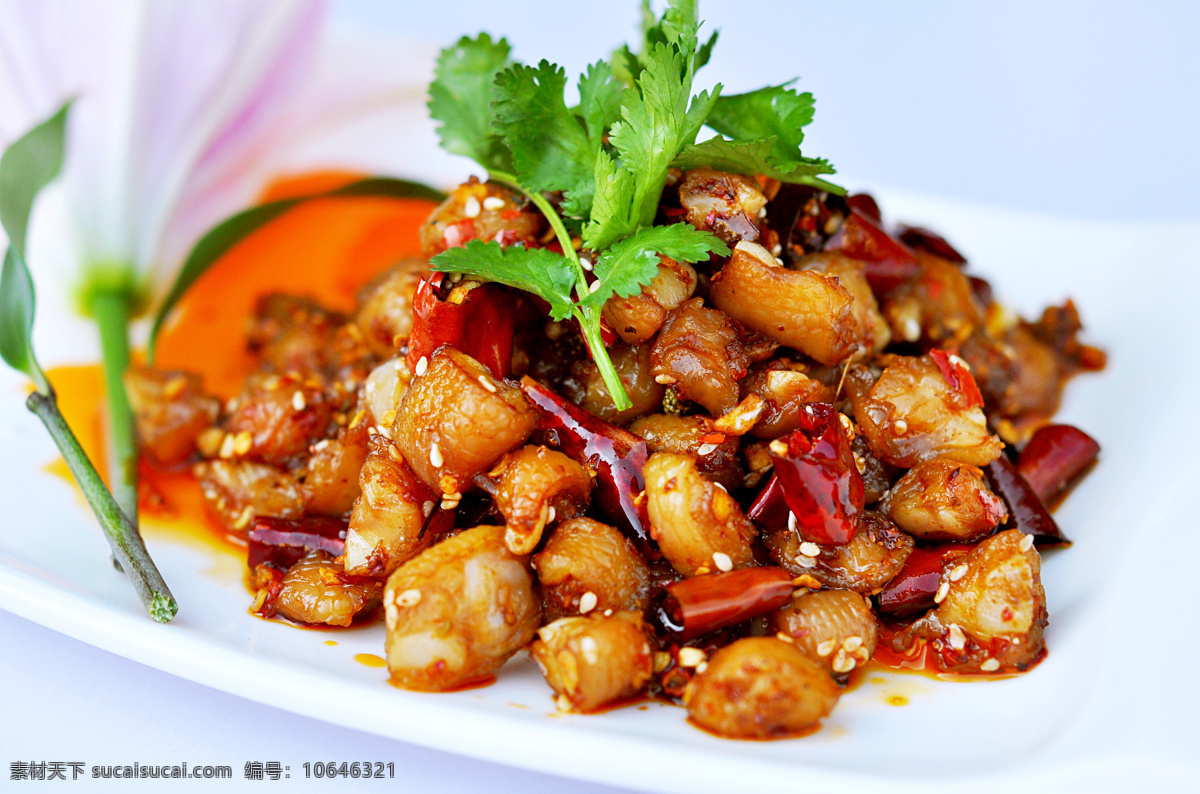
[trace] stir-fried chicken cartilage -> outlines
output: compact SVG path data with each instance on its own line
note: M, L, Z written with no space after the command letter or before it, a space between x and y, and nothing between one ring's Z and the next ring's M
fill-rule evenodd
M357 616L379 606L383 587L379 581L364 577L360 577L347 581L341 566L330 553L318 550L310 552L288 570L282 581L282 587L273 605L277 613L293 621L313 625L350 626Z
M685 262L679 262L663 257L656 278L639 293L627 298L615 295L606 302L602 315L604 320L624 342L631 345L640 344L652 338L662 326L669 312L691 297L697 287L697 275L693 267Z
M503 544L504 527L480 526L465 531L431 547L396 570L388 579L384 599L387 628L386 649L388 665L393 681L404 688L428 691L448 690L489 676L532 639L541 618L535 584L524 559L514 556Z
M360 495L354 503L346 536L345 569L349 574L383 576L389 574L432 542L431 534L424 531L428 519L438 504L439 496L420 481L391 441L380 435L373 435L370 441L370 450L359 476Z
M506 525L505 543L514 554L529 555L539 543L546 526L556 521L564 521L580 514L587 506L593 486L592 478L584 467L562 453L539 446L527 446L507 454L499 463L485 482ZM498 478L498 482L491 480L491 476Z
M985 482L982 470L977 467L942 458L920 463L901 477L881 502L880 511L911 536L927 541L971 542L984 536L1008 519L1008 511L1003 501L990 490Z
M640 694L653 674L653 654L640 613L619 612L609 617L570 617L562 618L542 627L529 650L555 693L559 710L585 712Z
M576 518L559 524L543 548L532 560L541 586L546 620L554 620L563 616L620 611L644 612L649 604L650 586L650 573L646 563L633 544L615 528L587 518Z
M822 590L799 596L772 617L775 629L790 638L802 651L826 667L833 676L843 676L864 665L873 655L878 639L878 626L870 605L862 596L849 590Z
M716 418L736 406L739 399L737 380L745 375L749 360L742 346L738 331L729 316L720 311L703 307L702 299L694 298L682 304L668 315L652 351L652 372L659 382L673 385L681 397L698 403Z

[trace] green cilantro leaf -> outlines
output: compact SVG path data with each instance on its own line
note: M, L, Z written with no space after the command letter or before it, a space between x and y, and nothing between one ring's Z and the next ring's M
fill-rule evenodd
M782 84L742 94L721 96L715 103L706 121L709 127L723 135L736 140L775 138L775 155L783 161L799 158L799 149L804 137L803 127L811 123L814 113L814 102L811 93L800 94Z
M582 237L585 246L592 251L602 251L620 239L634 233L639 225L634 196L636 186L633 173L618 166L608 154L602 151L597 157L595 167L595 190L590 221L584 226Z
M511 152L516 178L527 191L566 191L576 211L585 211L590 208L593 188L595 152L582 125L563 100L566 77L563 69L543 60L536 68L517 64L501 72L496 78L493 129L501 135Z
M580 79L578 85L580 96L580 104L576 111L584 120L588 139L594 148L599 149L607 132L620 118L623 96L625 88L614 75L613 68L603 60L589 66Z
M775 137L745 141L730 141L720 137L716 137L695 145L684 147L673 164L680 169L705 168L749 175L763 174L786 182L806 184L841 193L841 188L817 177L822 174L833 174L836 170L824 159L798 157L783 163L775 156L776 142Z
M661 254L677 261L692 263L707 259L710 253L728 257L730 250L720 239L708 232L701 232L685 222L671 225L648 227L614 245L599 257L593 267L597 278L592 291L580 302L580 306L599 309L614 295L629 297L636 294L658 274Z
M576 277L570 264L564 256L546 249L531 249L519 246L503 247L497 243L472 240L465 247L449 249L433 257L429 262L434 270L459 273L506 285L535 294L550 304L552 319L563 320L572 316L572 291L576 284Z
M492 113L493 85L497 74L511 64L509 57L510 47L505 39L494 42L487 33L481 33L475 40L465 36L456 44L443 50L437 61L434 80L430 85L428 106L431 117L439 123L438 132L442 147L449 152L469 157L490 170L511 171L511 156L500 139L492 131Z

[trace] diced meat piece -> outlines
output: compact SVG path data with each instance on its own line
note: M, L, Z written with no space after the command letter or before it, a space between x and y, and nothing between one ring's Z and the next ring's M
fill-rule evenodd
M313 445L313 453L307 463L303 487L309 512L329 516L343 516L349 513L360 494L359 474L367 457L368 449L367 425L361 422L354 427L341 427L334 438L324 439Z
M269 376L239 395L226 425L227 432L235 439L233 450L236 455L276 465L285 465L298 456L306 454L312 444L325 437L333 417L334 407L318 384L308 381L300 381L288 376Z
M503 544L504 527L479 526L456 535L428 549L396 570L388 579L384 599L387 629L386 654L392 680L402 688L426 691L442 691L455 688L489 677L534 637L541 618L535 584L524 559L512 555Z
M365 614L381 604L382 583L367 578L345 581L340 563L328 552L317 550L309 553L289 569L282 581L282 588L273 605L276 612L286 618L304 624L349 627L357 616Z
M839 688L823 665L809 657L795 645L773 637L745 637L719 650L707 660L707 667L690 682L684 694L684 701L690 718L700 726L722 736L757 739L779 738L797 734L814 726L833 709L839 697Z
M294 519L303 513L305 505L301 485L291 474L268 465L250 461L215 460L195 465L193 471L199 482L206 506L228 529L244 535L257 515Z
M370 438L369 453L357 477L361 493L354 503L346 538L345 569L349 574L382 576L390 573L430 544L432 538L423 531L427 520L437 505L438 495L418 479L392 442L380 434Z
M780 358L753 369L740 385L742 395L757 394L765 401L764 414L749 432L755 438L774 439L796 430L800 425L800 407L806 403L823 402L832 402L835 396L835 389L808 375L806 366L790 359Z
M811 271L797 271L786 269L765 249L754 243L739 242L726 266L711 280L710 297L715 306L746 326L828 365L841 362L860 350L868 348L858 336L858 324L854 311L854 297L835 277Z
M637 695L643 691L653 672L653 655L640 614L623 612L609 617L569 617L560 619L541 628L529 651L555 694L559 710L586 713Z
M703 477L690 457L668 453L657 453L650 457L643 470L646 485L645 496L653 537L664 555L676 570L687 576L747 567L755 563L750 544L757 534L753 524L745 517L737 503L724 489Z
M542 446L525 446L504 456L490 475L499 479L491 488L495 507L505 519L506 526L505 543L514 554L525 555L532 553L541 540L545 527L557 521L565 521L581 514L588 506L593 485L591 476L585 468L566 455Z
M646 563L631 542L615 528L587 518L577 518L565 522L557 527L541 552L533 557L533 565L537 572L543 595L545 621L551 621L565 616L612 611L644 612L649 603L650 575Z
M572 368L572 378L564 386L563 390L571 400L585 410L614 425L625 425L637 418L661 409L666 386L656 381L652 371L651 346L647 344L633 346L617 343L607 350L631 403L631 407L618 411L597 366L586 354Z
M700 231L711 231L731 246L742 240L757 242L760 236L759 215L767 201L757 183L749 177L707 169L698 169L686 172L678 188L680 203L687 212L687 221Z
M866 594L878 593L900 570L914 547L914 540L884 517L872 511L864 511L858 532L850 543L840 546L804 543L795 529L782 530L766 535L765 542L775 560L795 576L807 575L823 586L847 589Z
M1004 502L991 491L985 482L982 470L977 467L942 458L918 463L899 479L880 505L880 511L907 533L925 541L973 542L990 533L1007 519L1008 512Z
M364 381L362 391L362 405L367 409L369 416L363 417L372 425L391 426L401 399L407 389L409 372L402 358L396 357L387 360L375 367ZM404 377L400 376L403 369Z
M411 333L413 321L413 299L419 279L430 271L424 259L411 258L403 261L378 276L367 285L359 295L359 306L354 319L355 324L366 343L375 355L383 357L395 356L398 342L407 339Z
M694 298L682 304L668 315L652 351L652 373L657 381L674 385L680 396L700 404L714 416L719 416L734 407L739 401L738 380L745 375L749 361L742 346L737 329L729 317L721 311L704 308L702 299Z
M645 439L650 453L665 452L692 456L700 473L729 490L742 486L742 480L738 455L738 437L718 431L712 419L701 415L684 416L676 414L652 414L637 420L629 426L629 431Z
M887 462L906 468L939 457L982 467L1000 455L1004 444L989 432L978 393L972 380L951 384L931 355L920 357L895 356L875 382L865 368L855 368L847 375L846 384L857 422L875 454Z
M698 279L695 270L685 262L677 262L663 256L657 277L638 294L627 298L615 295L607 301L602 312L602 318L625 343L632 345L640 344L652 338L663 324L669 312L691 297L695 291Z
M473 176L469 181L458 186L442 204L436 208L419 230L423 256L428 259L449 248L462 247L472 240L493 241L505 246L521 244L531 248L539 244L545 224L543 215L522 196L509 188L492 182L481 183Z
M916 278L906 282L888 293L883 302L883 311L895 339L910 342L924 341L941 346L949 346L963 342L983 322L983 312L973 293L970 282L959 265L923 250L916 252L920 272Z
M450 347L441 347L429 362L427 372L415 376L400 404L393 427L393 436L404 457L424 483L445 495L460 494L469 488L475 475L491 467L501 456L525 442L537 424L538 414L518 387L494 377L474 359Z
M892 339L891 331L879 308L875 295L865 275L863 262L835 252L808 254L793 265L800 270L811 270L836 277L841 285L850 293L853 299L853 312L857 326L856 334L860 341L862 354L880 353Z
M772 621L776 630L790 637L803 652L826 667L832 676L844 677L857 667L863 666L873 656L878 640L878 625L868 600L853 591L841 589L815 591L798 597L775 614Z
M259 357L263 369L283 375L290 374L305 376L316 374L331 375L344 368L364 360L369 351L358 334L345 332L346 318L335 312L329 311L310 299L272 293L260 299L256 308L256 314L248 333L247 342L249 349Z
M135 415L138 438L142 454L157 465L167 467L177 465L189 459L197 451L196 439L199 434L213 425L220 410L219 401L203 392L200 377L189 373L133 367L126 372L124 380L129 399Z

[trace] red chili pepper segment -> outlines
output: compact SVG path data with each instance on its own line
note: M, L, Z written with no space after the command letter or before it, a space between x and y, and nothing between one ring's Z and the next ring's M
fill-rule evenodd
M957 356L940 349L931 349L929 354L952 389L961 392L967 399L967 408L983 407L983 398L974 378L964 361Z
M1066 538L1035 491L1006 457L1002 455L984 468L984 472L991 490L1007 503L1009 510L1009 520L1004 528L1014 528L1034 537L1039 546L1070 545L1071 541Z
M769 448L775 464L775 478L784 500L796 520L797 531L804 540L825 545L844 545L854 539L865 503L865 489L838 412L833 405L826 403L809 403L800 410L800 429L771 443Z
M943 572L954 560L970 551L973 547L968 544L947 544L934 547L913 549L900 571L888 583L876 597L879 611L899 617L905 617L933 608Z
M413 326L409 340L408 363L413 371L422 357L429 358L438 347L449 344L480 362L498 379L510 375L515 318L513 302L502 285L484 284L469 290L461 303L450 303L443 293L445 273L434 273L419 280L413 301Z
M837 251L865 263L864 273L873 291L881 294L918 275L919 271L916 256L910 248L886 232L879 221L873 218L859 207L852 204L842 226L825 244L825 250Z
M901 227L897 235L900 241L914 249L923 250L955 263L963 265L967 264L967 259L960 253L942 236L932 231L922 227L906 227Z
M323 550L337 556L344 552L347 521L323 517L310 517L298 519L288 519L268 517L257 517L248 535L248 565L251 570L261 564L268 563L286 571L309 551Z
M623 429L609 424L567 401L536 381L526 376L521 379L521 386L526 396L542 414L538 429L548 445L555 447L596 473L594 496L598 505L622 530L645 550L652 550L652 545L645 527L648 523L634 497L645 489L642 470L649 456L645 441Z
M675 638L684 641L775 611L789 602L795 590L790 573L780 567L756 567L689 578L667 586L656 610L657 621Z
M1044 504L1050 504L1066 490L1070 484L1096 460L1101 447L1096 440L1080 429L1069 425L1048 425L1036 431L1018 457L1016 468Z

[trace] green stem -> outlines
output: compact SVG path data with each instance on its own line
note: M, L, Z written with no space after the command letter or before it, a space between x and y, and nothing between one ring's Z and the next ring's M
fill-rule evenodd
M603 343L600 332L600 316L597 310L576 308L572 309L578 321L586 343L617 409L622 410L629 408L632 404ZM519 190L533 202L548 220L568 261L572 264L576 274L576 293L580 301L589 294L586 275L562 219L541 193L526 191L513 175L497 171L489 171L489 178Z
M90 297L90 309L99 329L105 375L108 409L109 470L113 496L136 530L138 523L138 449L135 420L124 383L124 375L130 364L128 329L134 296L125 290L97 290Z
M106 487L102 479L62 416L54 393L35 391L26 401L27 407L43 422L59 449L100 524L114 556L128 576L135 590L153 619L164 623L170 621L178 612L178 605L146 549L141 537Z

